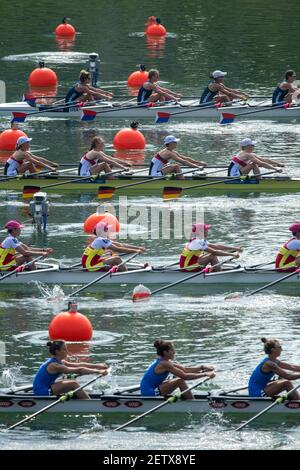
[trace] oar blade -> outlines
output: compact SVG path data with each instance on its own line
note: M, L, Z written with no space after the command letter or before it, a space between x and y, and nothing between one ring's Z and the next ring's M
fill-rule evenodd
M81 112L81 118L79 118L83 121L92 121L96 118L97 112L93 110L89 109L82 109Z
M31 107L35 107L36 105L36 100L37 98L33 95L28 93L24 93L23 96L23 101L26 101Z
M12 112L12 116L11 123L12 124L16 122L20 123L24 122L27 116L27 113L21 112Z
M232 113L224 112L222 112L221 115L220 123L221 125L225 125L233 123L236 117L236 115Z
M168 200L175 199L179 198L182 192L182 188L180 187L165 186L163 189L163 195L162 193L163 200Z
M98 199L111 199L113 196L116 189L117 188L105 186L99 186L98 191Z
M40 191L41 188L37 186L32 186L28 185L23 187L22 197L23 199L27 199L32 198L32 197L35 193Z
M150 296L151 296L151 292L148 288L141 284L140 284L134 288L132 295L132 301L135 302L145 301L149 300Z
M171 114L166 112L157 112L156 115L155 123L157 124L166 123L169 121Z

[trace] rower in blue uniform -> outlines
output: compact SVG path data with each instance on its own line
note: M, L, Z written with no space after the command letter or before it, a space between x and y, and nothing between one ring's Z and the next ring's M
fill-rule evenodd
M150 366L145 373L141 381L140 388L142 396L170 395L175 389L179 387L181 391L187 390L188 386L184 380L192 380L204 377L209 377L211 380L215 375L213 366L209 366L185 367L174 362L175 350L171 341L159 339L154 342L158 357ZM190 391L183 394L186 399L194 399L192 394ZM168 379L168 374L172 374L177 378Z
M180 100L182 95L157 85L159 78L159 71L155 69L151 69L148 74L148 81L144 82L139 91L137 98L137 103L140 104L159 102L170 101L176 101L176 102Z
M79 78L79 81L72 86L68 92L65 98L65 103L71 103L79 101L83 102L86 101L92 101L101 99L112 100L113 94L109 92L106 92L99 88L96 88L90 85L91 77L89 72L85 70L81 70Z
M249 97L244 93L239 90L229 88L224 85L224 78L228 73L220 70L216 70L210 76L213 80L207 85L202 94L200 100L200 104L204 104L208 103L212 104L212 102L217 103L224 103L231 104L232 100L235 98L242 100L245 100Z
M268 396L273 397L284 391L290 392L293 388L292 380L296 380L300 379L300 366L283 362L278 359L282 351L282 347L280 343L277 339L271 338L272 339L260 338L264 345L264 351L267 355L256 367L251 374L248 385L248 390L249 396L254 397ZM296 390L288 396L292 400L299 400L300 396ZM280 377L276 380L272 380L275 375ZM286 371L292 371L297 373L291 373Z
M293 98L293 94L296 100L300 99L300 90L296 87L293 84L296 78L296 74L294 70L288 70L285 74L285 79L280 83L278 85L275 89L272 96L272 104L277 105L280 103L290 103L291 105Z

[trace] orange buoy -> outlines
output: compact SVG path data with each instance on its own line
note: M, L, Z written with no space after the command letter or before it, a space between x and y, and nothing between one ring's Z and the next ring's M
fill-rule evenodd
M113 140L113 144L115 149L119 150L134 149L144 149L146 145L146 141L144 136L138 129L138 122L133 122L130 126L130 128L125 128L119 131L115 136Z
M76 29L70 24L66 22L70 19L68 18L63 18L62 21L62 23L57 26L55 30L55 34L58 36L65 36L63 37L70 36L74 36L76 33Z
M146 24L145 25L145 34L147 30L147 28L151 25L156 24L156 17L154 16L149 16Z
M12 129L7 129L3 131L0 135L0 150L3 151L15 151L16 149L16 143L19 137L23 136L27 137L26 133L16 128L10 128Z
M159 18L156 18L155 23L149 24L146 29L146 34L152 36L165 36L167 32L166 29L161 23Z
M33 70L30 74L28 80L30 86L33 87L56 87L58 82L58 78L55 72L51 69L44 66L44 62L40 61L39 63L39 67Z
M91 323L88 318L84 315L77 311L77 304L73 302L69 302L68 311L59 313L54 317L49 326L49 336L51 340L55 340L60 339L67 341L89 341L92 337L93 331Z
M106 211L106 212L102 213L98 212L92 214L85 220L83 228L85 233L93 233L97 224L101 221L102 221L108 224L108 225L112 225L112 232L117 232L117 234L120 230L120 224L117 218L112 214Z
M139 70L134 72L129 75L127 82L128 86L133 87L141 87L148 79L148 73L144 65L140 65L139 68Z
M140 284L134 288L132 295L132 300L133 302L142 301L148 300L151 295L151 291L148 288L141 284Z

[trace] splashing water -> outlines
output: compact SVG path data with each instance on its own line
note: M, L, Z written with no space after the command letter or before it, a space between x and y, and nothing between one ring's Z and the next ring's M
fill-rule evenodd
M1 377L0 378L0 383L5 387L9 387L11 388L15 386L16 380L20 375L20 368L16 367L15 368L5 369L2 373Z
M36 282L39 291L43 298L44 298L49 302L58 302L62 301L66 299L66 296L63 290L60 286L56 285L52 288L39 282Z

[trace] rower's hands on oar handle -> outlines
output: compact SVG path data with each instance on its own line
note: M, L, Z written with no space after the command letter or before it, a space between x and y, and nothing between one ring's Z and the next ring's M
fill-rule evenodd
M47 256L52 253L53 253L54 249L53 251L53 248L47 248L43 250L42 249L42 254L45 256Z

